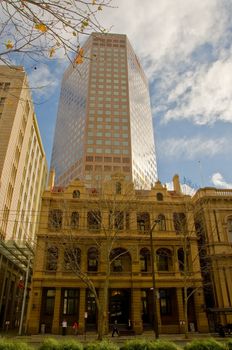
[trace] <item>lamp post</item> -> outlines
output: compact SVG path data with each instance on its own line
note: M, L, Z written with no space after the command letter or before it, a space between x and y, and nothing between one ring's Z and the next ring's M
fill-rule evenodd
M158 322L157 311L156 298L157 300L156 289L155 271L154 264L154 255L153 236L153 231L158 223L161 221L157 219L157 220L154 221L151 227L149 232L150 236L150 240L151 258L152 278L152 288L153 286L152 292L153 290L152 297L153 315L153 326L155 334L156 339L160 338L159 337L159 331Z

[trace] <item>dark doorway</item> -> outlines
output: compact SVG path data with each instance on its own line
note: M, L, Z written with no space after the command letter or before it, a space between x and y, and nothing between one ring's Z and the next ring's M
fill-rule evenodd
M45 324L45 329L46 333L51 333L52 329L52 324L54 312L55 293L55 289L53 288L43 288L42 297L41 313L40 320L40 331L41 329L41 325L44 324Z
M87 288L86 293L86 310L87 314L86 325L86 329L88 330L92 330L97 328L97 309L95 297L93 293L89 290Z
M152 313L153 308L152 299L153 291L150 289L142 289L141 292L141 307L143 327L145 329L151 329L152 327L153 314Z
M130 308L131 302L131 291L128 289L112 289L110 290L109 299L109 323L112 324L117 320L117 323L123 325L128 325L128 320L131 319L131 312Z

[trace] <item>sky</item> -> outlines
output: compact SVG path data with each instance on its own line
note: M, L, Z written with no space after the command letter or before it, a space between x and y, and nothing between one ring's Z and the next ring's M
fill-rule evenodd
M161 183L169 183L175 173L179 174L181 182L195 188L210 186L232 188L232 32L232 0L112 0L113 8L104 9L101 13L99 19L102 25L113 33L122 33L127 35L142 65L149 80L155 142L157 155L158 175ZM35 71L33 65L27 69L31 87L44 86L43 89L33 90L33 97L43 142L49 164L50 160L61 82L63 73L68 64L65 60L61 59L46 65L38 64Z

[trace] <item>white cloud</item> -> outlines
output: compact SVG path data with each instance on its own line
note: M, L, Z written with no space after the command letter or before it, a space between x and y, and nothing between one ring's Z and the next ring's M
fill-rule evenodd
M30 87L32 91L32 93L34 93L37 98L44 97L50 97L58 85L60 80L60 79L59 75L54 73L54 71L51 71L47 65L39 65L35 67L37 69L32 69L28 76L29 77Z
M186 184L180 184L182 193L186 195L194 196L193 195L195 194L196 190L197 189L195 189L190 186ZM171 183L166 183L167 188L169 191L173 191L174 188L173 183L174 182L169 182Z
M185 73L181 80L172 91L169 96L168 101L175 103L176 101L176 106L165 114L164 120L168 121L172 119L190 119L196 124L211 124L217 121L232 122L232 60L231 58L227 60L219 60L210 65L201 66L197 71Z
M153 1L147 0L133 0L127 1L119 0L114 2L119 9L110 9L103 13L106 26L114 25L112 32L126 33L142 62L151 81L153 81L152 93L153 109L154 113L162 112L164 121L187 119L196 124L211 124L217 121L226 122L232 122L232 76L230 72L232 67L231 50L232 33L231 28L232 3L225 0L174 0Z
M219 173L214 173L212 176L211 181L215 187L225 188L228 189L232 189L232 183L230 183L226 182L226 181L220 173L218 172Z
M225 149L230 148L230 142L225 138L208 139L198 136L200 137L189 138L183 137L185 138L177 138L179 139L172 138L162 141L159 147L159 154L172 158L193 159L198 159L202 156L207 157L212 157L216 155L221 153L225 153Z

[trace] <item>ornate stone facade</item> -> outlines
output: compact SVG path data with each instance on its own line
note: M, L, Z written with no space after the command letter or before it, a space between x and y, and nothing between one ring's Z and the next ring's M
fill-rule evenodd
M55 188L50 180L50 187L45 191L43 197L32 286L28 322L28 331L33 334L40 332L41 324L45 324L46 331L56 334L60 333L62 320L67 319L68 329L71 333L74 320L79 322L79 332L96 328L98 315L95 298L84 278L80 278L82 272L94 284L99 300L103 300L103 289L106 277L108 255L111 259L109 283L108 318L109 327L116 318L121 329L126 329L130 319L134 333L139 334L153 326L151 254L150 234L152 234L155 262L156 306L159 329L161 333L181 333L184 329L184 288L188 295L188 320L190 328L202 332L208 331L208 327L203 290L203 282L198 254L198 241L194 221L194 207L191 197L181 193L177 176L174 182L174 191L169 191L159 182L150 190L145 191L135 190L132 183L127 182L122 175L116 175L100 189L86 188L80 180L73 181L67 188ZM79 272L72 268L66 248L75 246ZM183 268L183 247L187 252L186 264ZM111 251L106 243L111 240Z

